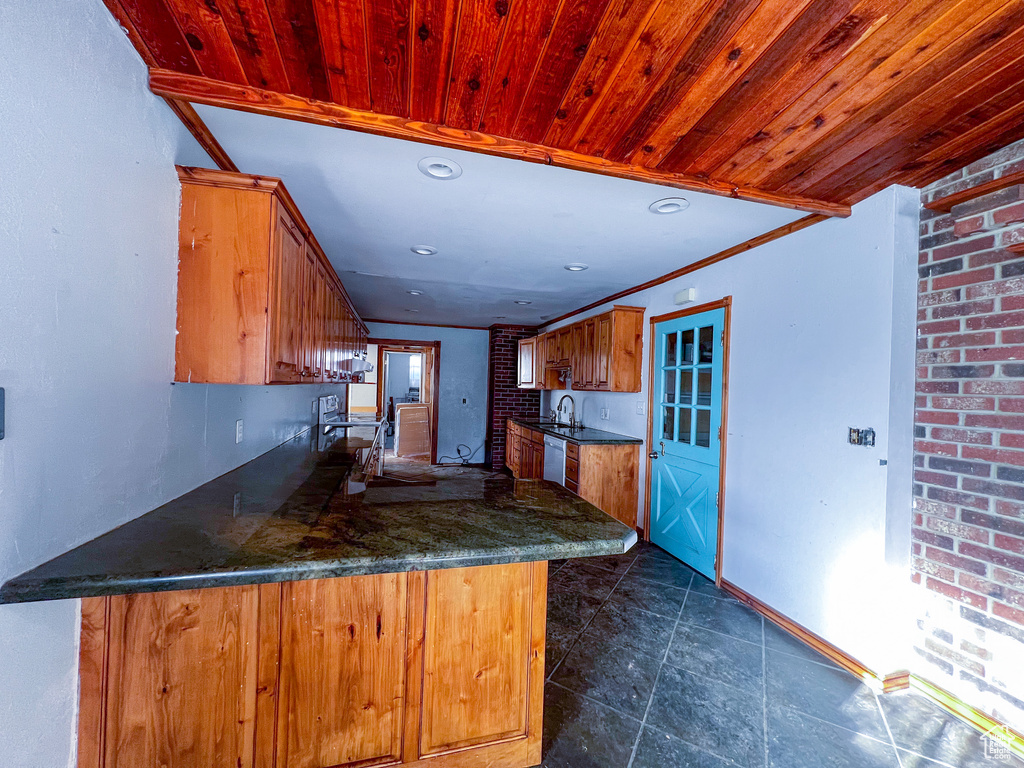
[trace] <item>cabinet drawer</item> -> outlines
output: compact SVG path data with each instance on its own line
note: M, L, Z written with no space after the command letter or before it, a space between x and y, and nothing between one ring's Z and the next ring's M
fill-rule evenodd
M579 479L579 466L578 461L567 457L565 467L565 477L567 481L571 479L574 483L578 483Z
M531 430L529 430L529 437L530 441L543 447L544 438L544 434L542 432Z
M566 441L566 455L567 459L578 460L579 456L579 445L575 443Z
M575 480L570 480L567 476L565 483L566 488L574 493L578 494L578 484Z

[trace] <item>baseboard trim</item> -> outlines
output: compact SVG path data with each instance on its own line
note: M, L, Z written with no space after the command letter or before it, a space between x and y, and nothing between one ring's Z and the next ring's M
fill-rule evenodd
M877 689L883 680L877 674L849 655L808 629L772 608L730 582L722 580L721 588L778 626L805 643L839 666L869 683Z
M908 689L911 685L911 672L904 670L885 675L882 679L882 687L883 693L892 693Z
M886 694L911 689L917 690L946 711L955 716L985 735L997 730L1001 735L1000 739L1017 757L1024 758L1024 735L956 697L956 696L916 674L903 670L884 675L880 675L816 634L777 611L730 582L723 580L721 584L722 589L764 617L876 689Z
M999 739L1017 756L1024 759L1024 734L964 702L956 696L937 685L913 673L910 677L910 687L926 696L941 707L987 736L995 731Z

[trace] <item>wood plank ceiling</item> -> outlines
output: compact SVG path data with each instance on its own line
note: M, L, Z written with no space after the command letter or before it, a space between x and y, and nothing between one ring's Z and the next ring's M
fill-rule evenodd
M1024 1L1016 0L273 0L105 0L149 65L154 92L187 100L230 106L697 189L832 214L892 183L921 186L1024 136Z

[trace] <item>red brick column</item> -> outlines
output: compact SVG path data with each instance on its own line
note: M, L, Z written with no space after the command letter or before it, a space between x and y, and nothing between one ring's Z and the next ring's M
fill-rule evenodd
M1024 243L1024 186L1018 185L957 205L948 215L922 209L919 295L913 580L933 595L919 622L921 632L916 650L927 666L925 676L993 714L1020 727L1024 722L1024 590L1024 253L1014 251ZM1024 168L1024 142L1019 142L923 190L922 201L927 202Z
M489 408L488 441L491 467L500 469L505 464L505 441L506 421L509 417L539 419L540 403L540 392L536 390L521 389L517 388L518 340L537 335L537 329L532 327L495 325L490 328L490 380L491 384Z

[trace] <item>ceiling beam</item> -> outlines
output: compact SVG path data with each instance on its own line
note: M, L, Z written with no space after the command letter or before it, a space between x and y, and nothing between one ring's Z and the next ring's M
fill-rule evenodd
M238 168L191 105L186 101L165 97L165 101L201 146L213 160L221 170L239 172Z
M714 180L620 163L571 151L471 131L344 107L336 104L154 68L150 69L150 88L154 93L163 97L365 132L372 134L539 163L776 206L832 217L850 216L850 206L801 196L738 186Z

